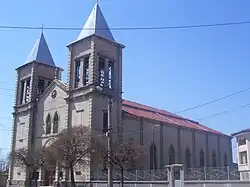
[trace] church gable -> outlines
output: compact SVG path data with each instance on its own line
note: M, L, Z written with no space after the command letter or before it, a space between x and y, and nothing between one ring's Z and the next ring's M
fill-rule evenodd
M64 97L66 97L66 93L67 85L59 80L57 79L55 79L46 89L39 98L38 105L39 103L50 102L52 98L53 101L56 101L58 96L64 95Z
M64 115L65 117L65 109L67 102L66 104L65 98L67 97L66 86L65 84L58 80L54 80L51 84L40 97L37 105L36 122L36 136L39 137L43 136L42 137L51 135L59 132L65 128L66 128Z

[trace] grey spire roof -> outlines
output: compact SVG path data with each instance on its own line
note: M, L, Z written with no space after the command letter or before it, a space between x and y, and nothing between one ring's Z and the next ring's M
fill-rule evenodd
M29 62L35 61L46 64L51 66L55 66L55 64L49 49L47 43L43 34L43 32L41 32L41 34L39 38L37 40L34 46L29 54L27 58L26 63L31 63Z
M99 3L96 3L86 22L83 27L76 41L78 41L92 35L96 35L102 37L103 37L112 41L115 41L112 34L104 17L98 4Z

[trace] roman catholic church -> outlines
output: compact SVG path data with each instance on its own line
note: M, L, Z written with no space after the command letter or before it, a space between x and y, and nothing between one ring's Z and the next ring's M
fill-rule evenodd
M67 46L68 53L67 84L61 81L63 69L57 66L53 59L43 33L38 38L25 63L16 69L17 73L15 99L13 117L13 133L11 141L12 150L27 148L31 152L47 144L57 133L66 128L77 125L86 125L94 129L107 129L107 109L109 98L113 99L111 118L116 138L133 138L150 151L141 162L141 169L162 169L166 165L177 163L184 163L185 168L212 167L228 166L232 164L232 153L231 136L222 133L207 127L197 122L174 114L164 110L155 108L127 100L122 99L122 70L124 45L115 40L97 3L91 12L78 37ZM21 167L12 160L9 172L9 185L23 184L28 176L25 167ZM38 181L43 181L45 185L50 185L49 178L59 172L63 179L66 179L64 171L58 171L54 169L48 170L42 168L38 171L39 175ZM89 180L85 172L75 172L75 180Z

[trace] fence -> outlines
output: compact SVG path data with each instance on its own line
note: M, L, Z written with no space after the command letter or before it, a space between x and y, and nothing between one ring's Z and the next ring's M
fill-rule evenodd
M239 172L237 167L233 166L231 167L218 167L194 168L186 169L184 173L184 184L180 180L179 169L174 169L175 187L226 187L224 186L231 187L250 187L250 171ZM157 170L153 171L147 170L137 170L133 171L124 172L124 187L172 187L168 179L168 174L167 170ZM106 184L107 176L107 172L97 172L92 175L92 187L107 187L107 182ZM121 173L118 171L114 171L113 176L114 174L114 187L122 187L119 183L120 175Z
M184 176L185 181L196 180L240 180L240 173L237 167L233 166L234 167L229 167L229 166L227 167L219 167L195 168L191 168L185 171L185 178Z
M248 181L209 181L205 182L199 181L187 181L189 182L184 182L184 187L248 187L250 186L250 182ZM125 182L124 187L173 187L167 182L159 182L154 181L145 183L141 182ZM83 185L80 186L89 187L108 187L107 183L102 182L98 183L94 182L90 184L92 185L87 184ZM117 183L114 183L113 187L121 187L121 184ZM180 183L176 182L175 185L175 187L183 187Z
M238 168L234 166L226 167L214 167L198 168L194 168L186 169L184 172L184 180L187 181L198 181L227 180L235 180L233 181L242 180L249 180L250 182L250 169L249 171L239 172ZM168 173L166 169L161 169L163 170L142 170L124 171L124 181L168 181ZM91 180L94 181L100 181L107 180L108 175L106 171L97 171L99 172L92 173L91 176ZM121 172L119 171L115 171L114 170L113 175L114 180L120 180L121 178ZM174 177L177 181L178 180L180 179L179 172L181 170L176 168L174 172Z
M158 181L167 181L168 179L168 174L166 170L135 170L131 171L123 171L124 181L153 181L151 180ZM91 180L94 181L101 181L106 180L108 179L108 175L107 171L97 171L99 172L92 173L91 176ZM120 180L121 178L121 172L119 171L114 171L113 174L113 179L116 180Z

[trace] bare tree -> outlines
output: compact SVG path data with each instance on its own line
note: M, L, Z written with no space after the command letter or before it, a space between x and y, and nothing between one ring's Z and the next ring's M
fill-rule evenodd
M32 180L33 178L36 182L38 176L36 176L37 171L40 167L45 166L46 160L48 157L46 152L44 148L42 148L32 152L32 154L29 154L28 149L24 148L20 148L20 149L13 151L11 155L17 164L21 166L26 166L28 171L28 178L30 181L30 185L32 185Z
M138 167L138 163L139 159L143 157L146 153L147 152L145 148L141 145L136 143L133 138L129 138L127 141L123 141L123 143L116 143L116 144L112 146L112 152L110 157L111 163L112 165L120 170L121 174L121 184L123 187L124 181L124 170L128 170L135 169ZM106 164L107 166L107 161L109 157L107 146L105 145L105 141L95 141L94 149L96 154L95 155L93 159L97 160L101 159L102 163Z
M0 155L0 174L7 173L8 173L9 165L9 155Z
M91 138L89 128L84 126L75 126L68 129L63 130L47 148L49 150L51 157L55 159L60 166L69 170L70 170L71 184L71 186L75 187L74 168L77 164L82 166L86 166L89 162L89 154L91 150Z

